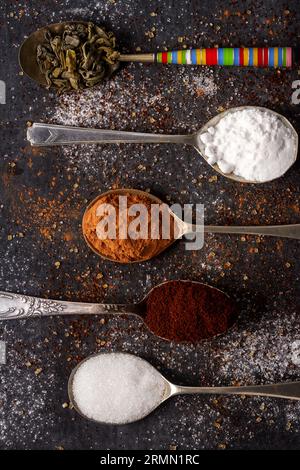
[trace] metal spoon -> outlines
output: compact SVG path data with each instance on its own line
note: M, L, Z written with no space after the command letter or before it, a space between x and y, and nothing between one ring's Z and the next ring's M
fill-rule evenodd
M294 137L295 143L295 150L293 158L293 164L296 160L298 151L298 134L290 122L283 116L273 111L266 108L254 106L242 106L229 109L217 115L208 121L198 132L188 135L178 135L156 134L95 129L66 126L55 125L39 123L34 123L27 131L27 140L34 146L46 146L59 145L82 144L125 143L135 143L139 144L150 143L164 143L187 144L193 146L213 169L223 176L235 181L245 183L259 183L261 182L248 180L233 174L226 174L222 172L217 164L211 165L208 160L205 154L205 146L199 137L206 132L208 128L216 126L221 119L228 114L241 110L248 109L255 109L266 110L279 118L291 131Z
M211 289L218 293L222 293L226 299L230 300L230 298L226 293L219 289L197 281L179 280L174 281L165 281L152 288L142 300L135 304L108 304L90 303L72 302L56 300L43 299L20 294L11 293L0 291L0 320L8 320L29 318L51 316L74 315L94 315L111 314L115 315L126 314L132 314L143 319L148 329L154 334L145 321L147 312L147 302L153 291L159 289L169 283L191 283ZM230 326L226 331L230 329L234 326L237 315L237 309L234 309L229 320ZM216 337L226 332L220 330ZM169 338L161 338L169 341Z
M262 235L296 239L300 240L300 224L265 226L220 226L204 225L204 226L192 224L185 222L181 219L169 208L170 216L174 218L174 222L176 227L176 237L170 238L169 243L163 245L161 251L157 251L154 256L156 256L166 249L176 241L186 234L198 232L211 233L250 235ZM94 199L87 207L85 213L100 199L108 195L128 195L129 193L140 196L142 199L147 198L151 200L151 204L167 205L155 196L147 192L129 188L123 188L121 189L111 190L101 194ZM100 251L96 250L84 233L83 234L84 238L88 246L98 255L107 260L115 262L124 263L115 259L103 255ZM150 260L152 256L134 261L127 261L126 263L133 263Z
M132 421L124 421L117 424L127 424L138 421L144 418L154 411L160 405L173 396L185 394L203 394L226 395L259 396L300 400L300 381L273 384L263 385L241 386L206 387L196 387L175 385L169 381L155 368L142 358L139 358L140 361L144 362L147 367L153 368L153 372L158 375L165 385L164 392L159 404L149 409L136 420ZM73 385L74 376L81 365L92 357L110 353L98 353L85 359L76 366L71 373L68 383L68 393L70 402L76 411L83 417L95 422L101 423L84 415L78 406L74 398ZM132 356L131 354L125 353L117 353L126 356ZM104 424L112 424L114 423L101 422ZM98 400L101 400L100 395Z

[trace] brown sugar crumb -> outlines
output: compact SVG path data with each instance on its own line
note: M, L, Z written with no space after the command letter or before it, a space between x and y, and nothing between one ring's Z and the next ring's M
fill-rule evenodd
M72 232L66 232L63 237L65 241L67 241L68 242L73 240L73 236Z
M249 253L258 253L259 251L257 247L250 247L249 249Z
M223 269L230 269L232 266L230 262L225 262L223 267L225 268Z
M221 427L221 420L219 419L217 419L213 424L216 429L220 429Z
M173 450L173 451L177 450L177 445L173 444L172 443L169 447L169 450Z

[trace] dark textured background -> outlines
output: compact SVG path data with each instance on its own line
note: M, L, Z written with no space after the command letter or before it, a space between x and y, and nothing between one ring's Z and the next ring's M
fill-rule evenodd
M300 223L299 188L299 162L280 180L259 186L239 185L214 174L192 149L172 146L104 146L94 151L91 168L84 164L85 150L78 148L79 163L62 149L37 150L29 147L25 137L27 121L51 121L59 98L19 74L18 49L26 35L45 24L66 19L90 19L115 31L121 51L173 49L183 44L190 46L231 45L299 45L299 2L278 0L250 1L154 1L138 1L22 0L0 2L0 80L7 82L7 106L0 105L0 227L1 239L0 288L4 290L45 297L79 301L131 302L139 299L153 286L165 279L188 278L208 282L225 290L239 302L241 313L236 330L224 337L196 347L170 344L153 338L138 320L127 317L112 319L88 318L49 318L3 322L0 326L0 339L7 342L8 364L0 366L0 448L131 449L170 449L231 448L238 449L261 448L299 448L300 407L280 400L203 397L176 397L140 423L121 427L101 426L85 421L63 404L68 402L66 386L70 371L79 360L96 351L122 350L138 354L157 366L171 379L184 384L258 383L299 378L299 367L289 359L291 343L300 340L299 309L299 242L251 237L207 236L205 247L199 252L184 251L184 242L179 242L161 256L147 263L123 266L102 261L86 247L81 235L80 222L87 201L114 185L147 189L171 202L205 203L207 223L236 224ZM151 96L166 92L167 112L150 106L142 112L137 104L135 120L130 120L132 102L127 98L121 112L110 113L110 126L141 131L187 132L197 129L222 108L247 104L266 106L285 114L298 129L300 106L291 105L292 82L298 78L297 71L214 69L217 90L213 96L185 94L173 84L178 70L175 66L133 65L122 70L114 80L126 82L129 90L133 82ZM192 80L198 69L187 67L183 73ZM144 34L153 27L153 38ZM179 36L184 36L183 43L178 44Z

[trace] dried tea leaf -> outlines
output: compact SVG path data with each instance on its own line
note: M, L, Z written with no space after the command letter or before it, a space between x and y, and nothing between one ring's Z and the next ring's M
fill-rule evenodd
M38 45L37 50L36 57L41 73L45 76L48 87L55 86L60 93L74 89L76 90L87 87L91 87L99 83L109 76L118 66L119 53L115 50L116 42L114 34L111 32L106 33L105 30L91 23L86 24L80 23L66 24L61 35L53 35L48 30L45 35L45 43Z
M58 67L56 67L52 72L52 74L53 78L57 78L61 75L62 71L62 68Z
M68 72L74 72L76 69L76 53L74 50L68 49L66 52L66 67Z
M65 38L65 44L69 46L70 47L76 48L77 47L80 45L80 40L79 36L73 35L75 36L66 35Z

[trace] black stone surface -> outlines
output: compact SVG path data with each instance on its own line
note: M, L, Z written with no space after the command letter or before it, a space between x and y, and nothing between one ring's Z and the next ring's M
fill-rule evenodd
M234 46L275 45L299 46L299 1L250 1L137 1L23 0L0 2L0 79L7 84L7 105L0 105L0 225L1 241L0 286L2 290L64 300L106 302L130 302L138 300L153 286L165 279L182 278L202 280L225 290L238 301L241 313L237 328L226 336L197 346L171 344L154 338L138 320L128 317L102 318L40 318L0 323L0 340L7 343L7 364L0 367L0 449L169 449L171 445L181 449L297 449L299 445L300 406L297 402L258 398L176 397L143 421L122 427L97 425L84 420L68 407L67 382L70 372L80 359L97 351L117 350L135 353L147 359L170 379L183 384L228 385L299 379L300 324L299 319L299 241L251 237L207 236L204 248L196 252L185 251L183 242L179 242L161 256L147 263L123 266L102 261L87 248L81 235L80 222L86 204L99 193L115 185L149 189L166 201L184 203L205 203L206 223L233 224L300 223L299 189L299 162L282 179L263 185L240 185L215 175L191 148L170 146L104 146L93 149L89 165L84 162L88 149L31 149L26 140L26 121L59 121L53 110L64 106L54 93L41 88L19 72L18 49L25 37L36 29L49 23L72 19L91 20L116 32L120 50L128 52L140 47L144 52L188 46L230 45ZM142 100L127 99L114 111L100 109L107 118L107 127L145 131L190 132L197 129L223 108L248 104L266 106L282 113L299 129L299 105L292 104L292 83L299 78L297 70L285 71L238 69L214 69L212 79L216 87L214 93L206 95L195 85L192 91L183 84L201 73L198 68L148 65L131 65L123 68L115 78L117 97L127 88L137 94L141 86ZM148 97L160 95L157 105L140 106ZM153 37L144 34L154 28Z

